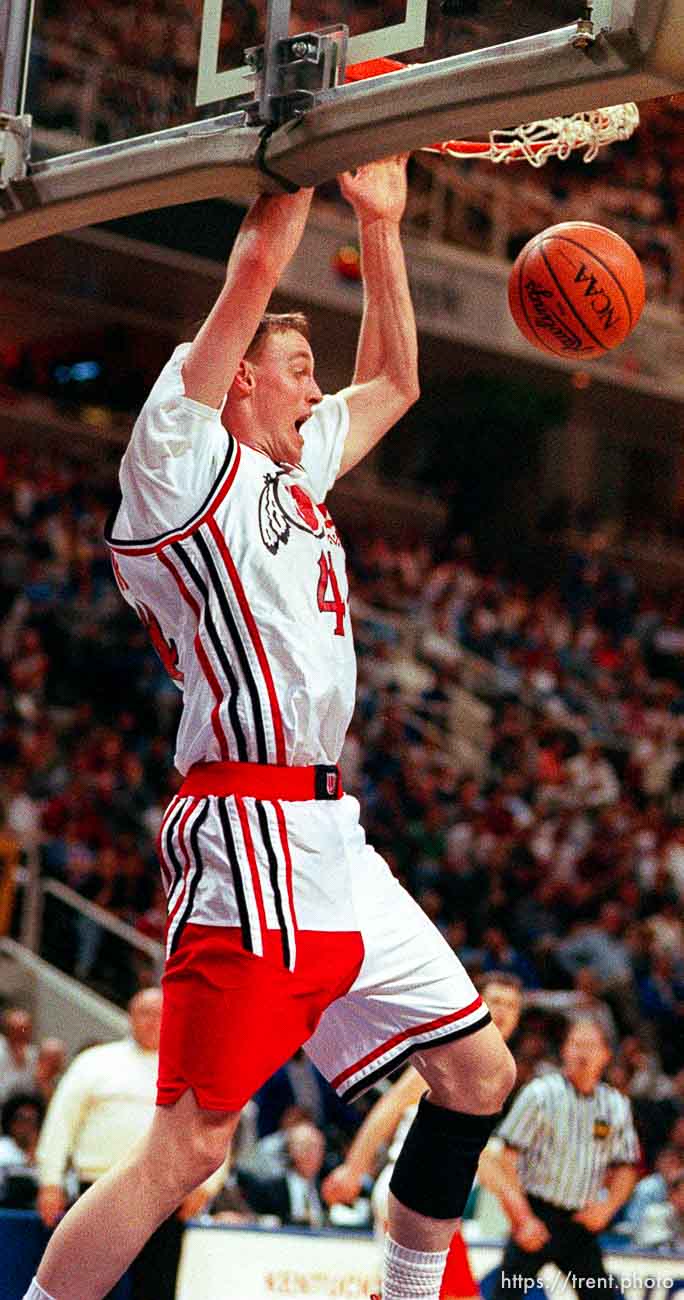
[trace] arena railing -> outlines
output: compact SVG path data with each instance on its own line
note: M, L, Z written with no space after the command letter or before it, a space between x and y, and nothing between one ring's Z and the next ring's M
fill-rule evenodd
M500 169L479 169L466 172L450 161L424 152L414 156L414 178L409 195L405 223L412 236L463 247L507 260L511 241L522 232L555 224L559 219L557 201L540 186L538 177L523 177L515 170L502 174ZM667 257L668 274L661 284L652 272L649 278L649 298L664 306L680 309L684 306L684 240L662 222L648 223L614 209L620 200L629 203L630 191L601 180L597 194L595 219L610 225L639 251L640 240L658 241ZM586 210L587 195L584 191L574 206L571 198L563 208L563 219L571 219ZM477 234L468 229L474 211L479 212L480 222ZM652 270L647 259L646 271Z
M58 969L122 1004L141 982L156 982L160 978L164 956L163 945L141 933L132 926L104 908L81 897L74 889L51 877L41 877L37 854L31 852L18 880L21 942L28 950L45 959ZM84 938L86 943L92 938L92 963L88 970L78 971L78 946Z

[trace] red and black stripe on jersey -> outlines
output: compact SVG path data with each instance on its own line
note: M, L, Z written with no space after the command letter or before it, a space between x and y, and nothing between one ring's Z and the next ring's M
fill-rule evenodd
M185 546L180 543L173 543L171 548L181 565L183 572L163 553L158 557L173 577L181 595L194 614L197 624L195 649L215 699L215 705L212 714L212 725L218 741L223 761L235 756L240 761L246 762L249 758L247 743L237 710L239 684L212 613L209 586L193 561L190 550L197 538L191 538ZM235 623L214 569L211 586L218 596L219 607L244 671L246 656ZM225 699L237 752L232 756L219 718L219 710ZM219 681L206 655L201 636L202 624L206 629L208 638L225 678L223 683ZM263 725L256 686L252 677L250 695L253 705L256 701L255 715L263 738ZM200 597L200 604L189 589L187 579ZM265 754L265 740L261 749Z
M182 540L189 535L211 515L215 512L231 488L240 463L240 446L238 440L228 433L228 444L225 458L208 494L203 502L186 523L146 539L135 539L116 538L113 534L113 528L121 506L121 495L107 518L104 532L105 540L113 550L124 555L137 556L151 554L161 547L170 545L174 540Z

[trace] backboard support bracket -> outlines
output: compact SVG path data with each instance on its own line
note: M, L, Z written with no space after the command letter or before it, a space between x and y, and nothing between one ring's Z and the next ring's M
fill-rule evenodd
M275 127L301 115L315 105L318 92L331 89L343 79L346 63L348 28L345 24L335 24L317 31L301 33L293 37L280 39L270 49L265 45L248 48L245 52L246 63L255 73L255 97L245 108L247 120L251 125L262 124Z
M684 0L594 0L592 23L602 27L586 47L577 49L578 23L534 36L413 66L318 94L315 106L299 119L285 123L270 136L264 160L273 171L302 186L319 185L340 173L375 158L418 148L436 140L467 137L540 119L675 94L684 90Z
M585 50L589 48L601 34L611 30L613 21L613 0L586 0L583 15L578 19L576 36L573 44L576 49Z
M0 112L0 189L4 190L13 183L22 180L26 177L30 158L32 118L30 114L12 115Z

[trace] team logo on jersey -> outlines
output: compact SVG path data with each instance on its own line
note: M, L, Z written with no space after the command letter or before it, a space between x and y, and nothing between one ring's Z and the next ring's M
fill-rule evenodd
M140 602L136 602L136 609L141 620L145 626L155 649L164 667L171 678L181 684L184 680L182 671L178 667L179 658L177 645L173 639L165 637L158 620L152 611L146 606Z
M318 538L323 537L325 530L324 520L306 491L299 484L287 485L282 481L289 471L281 471L275 474L265 474L264 487L259 498L259 526L262 540L269 551L274 555L281 544L286 546L293 526Z
M609 1135L611 1131L611 1124L606 1120L598 1118L594 1121L593 1132L594 1140L604 1141Z

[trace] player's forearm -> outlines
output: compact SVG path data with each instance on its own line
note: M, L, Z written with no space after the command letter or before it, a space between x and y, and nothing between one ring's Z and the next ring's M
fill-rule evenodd
M373 1172L378 1153L382 1147L389 1144L395 1133L400 1120L409 1107L415 1106L428 1088L425 1081L411 1065L405 1071L398 1082L383 1095L367 1115L356 1134L345 1157L345 1166L361 1178Z
M637 1181L637 1172L634 1166L628 1165L621 1165L611 1168L606 1176L605 1187L607 1194L605 1203L607 1212L609 1211L611 1219L629 1198Z
M360 384L372 379L380 373L382 360L382 339L380 325L380 314L378 308L378 293L372 293L373 263L372 252L364 251L363 247L365 242L364 226L360 225L360 239L362 250L364 279L363 286L363 305L362 318L357 347L353 384Z
M311 204L313 189L303 189L292 195L260 195L252 205L243 221L228 261L227 280L234 265L244 259L257 262L274 284L291 259L302 237ZM259 292L261 286L255 285L254 290Z
M234 379L238 366L254 336L282 272L291 259L300 241L310 206L312 191L303 189L295 195L259 196L244 219L227 263L225 283L214 306L197 334L183 363L183 378L187 395L209 406L218 407Z
M376 1104L366 1117L355 1135L345 1156L345 1165L354 1173L361 1178L373 1172L378 1154L381 1148L389 1143L396 1129L403 1107L398 1108L391 1088Z
M510 1154L496 1154L485 1149L480 1156L478 1168L478 1181L496 1196L499 1200L514 1227L521 1223L533 1213L519 1178L515 1157Z
M418 393L418 349L415 319L398 222L381 218L360 222L360 234L364 295L364 308L355 369L354 382L360 383L384 374L413 401Z
M212 1199L216 1197L223 1187L226 1182L230 1172L231 1162L231 1154L229 1150L221 1166L199 1186L206 1193L207 1199Z

